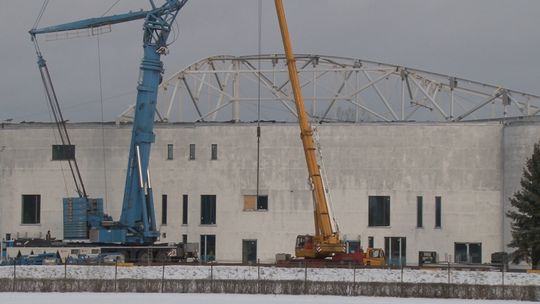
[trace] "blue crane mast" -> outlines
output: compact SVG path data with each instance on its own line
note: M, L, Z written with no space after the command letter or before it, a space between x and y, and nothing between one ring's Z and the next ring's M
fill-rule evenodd
M167 43L172 25L182 7L186 4L187 0L167 0L160 6L156 6L153 0L149 0L152 9L145 11L140 11L83 20L31 30L29 32L35 45L38 59L38 65L45 88L47 98L55 118L63 146L71 144L46 63L37 44L37 36L43 34L93 28L136 20L144 19L143 32L144 30L143 43L144 54L140 67L140 73L137 88L137 94L123 201L121 216L119 221L113 221L111 217L103 212L103 199L89 199L75 158L69 163L79 197L64 198L64 239L90 238L91 242L145 245L153 244L158 238L159 234L156 227L152 188L149 167L149 159L152 143L156 140L153 131L158 91L164 70L161 55L168 54Z

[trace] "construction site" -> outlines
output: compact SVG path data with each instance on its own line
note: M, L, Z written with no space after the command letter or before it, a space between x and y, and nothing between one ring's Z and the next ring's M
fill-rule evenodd
M213 55L184 66L164 66L163 57L178 56L174 42L178 39L176 20L192 0L151 1L147 8L137 11L108 13L120 1L116 1L102 16L40 26L49 1L45 1L29 36L37 59L37 67L50 120L17 120L0 117L0 266L0 281L5 280L3 291L189 292L326 294L345 296L449 297L538 300L538 273L524 274L533 264L511 262L512 220L507 214L512 209L511 198L519 190L525 166L540 138L540 95L437 71L361 58L294 52L282 0L276 0L272 12L279 30L282 52L270 53L262 51L263 8L259 2L258 53L243 55ZM67 38L97 39L101 119L73 119L63 111L62 97L66 84L53 81L60 70L47 60L47 46L60 40L65 49ZM104 115L100 40L116 25L136 20L142 21L139 76L127 75L136 87L132 102L107 119ZM114 273L94 277L82 269L97 265L115 265ZM472 273L474 280L450 270L497 271L493 276ZM361 286L379 281L390 286L379 294ZM49 289L29 280L43 277L54 278ZM66 280L96 280L83 290ZM145 290L130 279L155 281L156 285ZM138 268L124 274L123 281L117 279L119 265ZM161 279L143 266L162 265ZM228 280L247 280L244 287L228 285ZM325 268L346 267L342 272L325 273ZM420 291L423 282L441 284ZM402 284L412 284L409 295L404 293ZM210 284L194 287L192 279ZM431 276L424 268L442 272ZM113 276L106 289L99 287ZM507 271L523 272L504 277ZM24 273L17 283L17 271ZM289 278L297 283L282 283Z

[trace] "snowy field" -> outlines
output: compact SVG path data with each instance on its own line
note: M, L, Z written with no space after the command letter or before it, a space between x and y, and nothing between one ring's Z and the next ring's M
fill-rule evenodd
M488 300L433 299L407 298L358 297L314 296L261 295L204 294L164 294L96 293L3 293L1 303L6 304L70 304L74 303L81 304L116 304L120 303L139 304L146 304L154 302L162 304L199 304L203 303L208 304L250 304L254 303L261 304L366 304L453 304L463 304L467 303L480 304L519 304L533 303L535 302Z
M361 269L307 268L307 281L380 282L440 283L472 284L489 285L499 285L503 283L503 276L501 272L479 271L465 271L451 270L449 279L447 270L421 270L405 269L402 276L401 270L381 269ZM266 267L246 266L198 266L173 265L165 267L164 279L190 279L265 280L305 280L305 268ZM114 279L115 273L115 266L84 266L68 265L66 273L63 266L16 266L16 278L59 278L88 279ZM163 268L159 266L137 266L135 267L118 267L117 279L161 279ZM535 285L540 286L540 274L528 273L504 273L504 285ZM1 266L0 271L0 278L12 278L14 269L9 266Z

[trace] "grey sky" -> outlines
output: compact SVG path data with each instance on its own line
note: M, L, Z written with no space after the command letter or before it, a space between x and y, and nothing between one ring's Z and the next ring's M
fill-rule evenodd
M540 94L540 1L532 0L285 0L288 20L295 52L353 57L413 67L502 86L534 94ZM164 59L167 76L197 60L213 55L244 55L257 53L257 0L190 0L179 16L180 35ZM48 121L49 117L36 63L35 53L27 32L33 24L43 1L35 0L0 0L0 121L11 117L16 121ZM47 42L42 39L40 45L45 58L48 62L66 119L100 121L97 39L95 37ZM114 26L111 33L100 36L105 120L111 120L135 100L135 89L141 55L141 20L129 23ZM80 19L101 16L115 0L51 0L39 26L52 25ZM263 53L281 53L282 49L273 1L263 0ZM115 14L148 7L148 0L122 0L110 13Z

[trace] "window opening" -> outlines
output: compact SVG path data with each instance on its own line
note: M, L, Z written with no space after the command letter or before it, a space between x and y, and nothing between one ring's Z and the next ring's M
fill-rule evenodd
M439 196L435 197L435 228L441 228L442 215L442 211L441 209L442 207L441 198L442 197Z
M422 228L423 226L423 198L422 196L418 196L417 199L417 228Z
M168 195L164 194L162 196L162 225L166 225L167 223L167 196Z
M167 160L173 160L173 151L174 149L173 144L168 144L167 147Z
M195 154L195 148L196 148L195 144L190 144L189 147L189 160L195 160L196 155Z
M182 223L183 225L187 225L188 223L188 196L189 195L185 194L183 196L182 216Z
M377 226L390 226L390 196L369 196L369 206L368 225L372 227Z
M216 224L216 195L201 195L201 224L204 225L211 225Z
M21 219L22 224L40 224L41 195L22 195L22 221Z
M52 160L54 161L71 160L75 160L75 145L52 145Z
M211 160L217 160L218 158L218 145L216 144L212 144L211 147Z
M200 245L201 259L204 263L205 262L215 261L216 255L216 236L214 235L201 235L200 240Z

